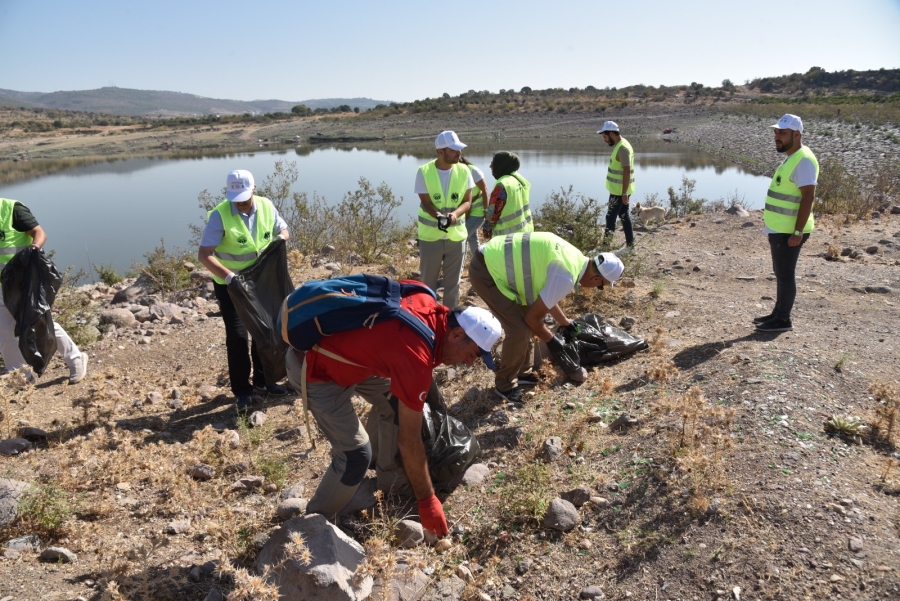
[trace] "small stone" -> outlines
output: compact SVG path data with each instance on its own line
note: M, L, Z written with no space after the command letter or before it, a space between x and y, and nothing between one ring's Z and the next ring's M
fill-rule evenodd
M264 482L264 477L260 476L245 476L236 482L239 483L245 488L250 489L254 488L258 488L262 486Z
M300 498L304 497L305 487L304 482L300 482L287 488L283 489L280 495L283 499Z
M756 227L756 225L755 223L751 221L752 222L744 222L741 226L741 228L749 228Z
M560 498L556 498L550 504L543 521L543 526L554 529L567 532L575 528L581 520L578 512L572 503Z
M230 464L224 468L224 473L227 475L242 473L246 472L249 468L249 464L243 461Z
M249 423L255 427L259 427L263 425L267 422L268 418L266 414L262 411L254 411L249 418Z
M74 563L77 559L77 555L65 548L59 547L49 547L40 554L39 559L43 561L67 563Z
M10 549L19 552L37 552L41 550L42 542L38 536L34 534L32 534L12 539L8 541L4 545L6 549Z
M584 367L580 367L579 369L573 372L565 374L569 379L576 382L583 382L587 379L588 375L587 371Z
M189 578L192 582L196 583L200 582L201 578L200 567L195 565L189 572Z
M736 279L740 281L755 281L757 277L753 276L737 276Z
M878 254L880 250L879 246L875 245L870 245L872 246L868 246L865 250L866 253L872 255Z
M482 484L485 478L490 472L489 468L485 465L481 463L477 463L470 466L463 475L461 483L466 486L477 486Z
M533 564L533 560L529 558L525 558L520 561L516 567L516 574L523 575L528 572L531 568Z
M172 535L182 534L188 532L191 528L191 524L190 520L176 520L171 522L166 526L165 531L168 534L174 534Z
M128 491L130 491L132 487L130 483L128 482L120 482L116 484L116 489L123 492Z
M277 515L282 519L286 520L305 513L308 502L308 500L303 498L288 498L279 504L276 510Z
M424 533L422 524L413 520L400 520L395 527L394 534L402 548L413 548L424 541Z
M845 579L841 576L836 574L834 574L830 577L829 581L833 583L842 581Z
M639 423L637 419L627 415L628 414L622 414L612 422L609 426L610 431L623 430L630 428L637 425Z
M627 331L628 331L635 325L636 321L635 317L623 316L619 322L619 327Z
M858 537L851 537L848 542L848 549L852 552L857 553L862 551L864 547L862 539Z
M478 399L479 391L477 387L473 386L466 391L464 396L465 400L470 401L468 402L473 402Z
M221 433L217 442L221 446L227 446L228 448L235 449L240 446L240 438L238 433L234 430L226 429Z
M498 425L504 425L508 424L510 420L508 414L505 410L499 409L501 410L495 410L488 419L491 424Z
M583 588L580 593L579 599L588 600L596 600L603 599L605 596L600 587L595 585L591 585Z
M164 401L164 397L160 391L153 391L146 395L144 403L146 404L155 405L160 404Z
M452 542L447 539L440 539L435 543L434 548L437 552L442 553L448 550L452 547Z
M891 293L891 289L885 286L867 286L863 289L868 293L879 294L887 294Z
M591 496L590 490L584 487L579 487L563 493L559 496L564 500L568 501L577 508L581 507L590 500Z
M215 475L215 468L206 464L197 464L188 469L188 473L191 477L197 480L204 481L212 479Z
M41 428L24 426L19 428L17 433L19 438L25 439L33 443L46 441L48 433Z
M560 437L550 437L544 442L541 453L541 457L548 463L556 460L564 454L564 448Z
M175 410L179 410L184 407L185 403L182 399L172 399L167 402L169 407Z
M463 565L458 565L456 571L457 576L466 583L470 583L474 582L474 576L471 571L467 566Z
M596 496L592 496L589 500L592 506L596 508L605 508L610 506L612 504L608 500L602 497Z
M698 272L702 271L702 266L700 265L694 265L692 269L693 272Z

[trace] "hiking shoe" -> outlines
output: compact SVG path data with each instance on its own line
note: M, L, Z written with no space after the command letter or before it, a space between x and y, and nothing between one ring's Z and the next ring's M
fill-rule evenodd
M278 384L271 384L263 386L253 385L253 392L258 395L281 396L287 395L289 391L286 387Z
M238 395L236 405L236 414L238 418L247 417L249 414L253 404L251 395L246 394L244 395Z
M752 320L754 324L760 324L775 318L774 312L773 314L768 315L756 317Z
M75 358L75 359L70 367L69 384L75 384L83 380L86 374L88 360L88 356L86 353L82 352L79 357Z
M495 394L509 403L523 403L524 390L518 386L509 391L503 392L498 389L494 389Z
M534 387L539 383L539 379L537 375L533 373L522 375L517 377L518 387Z
M783 319L773 318L756 326L756 330L763 332L783 332L792 330L792 323L790 319Z

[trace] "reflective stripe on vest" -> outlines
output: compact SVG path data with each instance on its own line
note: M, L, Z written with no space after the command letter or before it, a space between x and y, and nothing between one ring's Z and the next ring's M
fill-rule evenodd
M486 266L501 293L520 305L530 306L536 301L547 280L547 269L551 262L558 261L570 272L576 285L588 259L578 249L556 235L546 232L528 232L494 237L484 246L484 257Z
M430 199L440 213L446 214L459 207L463 201L468 188L469 171L466 166L458 163L453 165L451 169L451 175L446 198L443 192L435 160L420 167ZM457 224L449 227L446 233L439 230L437 220L426 212L420 204L418 215L418 238L423 241L435 241L447 238L453 241L461 241L466 239L467 235L464 220L458 220Z
M507 195L507 200L500 217L493 227L493 233L502 235L523 232L530 232L534 231L532 216L529 203L531 184L523 177L516 173L499 178L497 183L503 186Z
M16 253L30 246L33 242L33 238L25 232L19 232L14 229L13 225L14 205L19 201L2 198L0 198L0 265L4 265L9 262Z
M633 149L628 141L621 137L618 143L613 148L609 163L606 181L606 189L613 195L619 196L623 193L622 188L624 172L623 166L618 159L618 155L620 147L625 147L629 153L630 180L627 192L629 195L633 194L635 187L634 154Z
M469 217L483 217L485 213L485 205L483 196L481 191L477 184L472 190L472 198L471 196L472 207L469 213ZM473 182L474 178L473 165L466 165L471 173L473 173Z
M799 214L800 205L802 198L802 191L790 178L794 170L801 160L805 158L809 159L815 167L817 181L819 173L819 166L816 157L808 147L802 145L801 148L787 158L775 172L767 194L764 210L764 218L765 224L769 229L779 233L790 234L797 230L807 233L813 232L814 226L814 217L811 209L808 220L801 229L797 227L796 219Z
M264 249L273 239L275 223L275 207L268 198L253 196L255 211L255 236L251 233L238 212L233 212L233 203L227 200L222 201L214 210L221 216L224 233L222 240L212 253L221 264L235 273L253 264ZM220 284L225 284L224 280L214 275L213 280Z

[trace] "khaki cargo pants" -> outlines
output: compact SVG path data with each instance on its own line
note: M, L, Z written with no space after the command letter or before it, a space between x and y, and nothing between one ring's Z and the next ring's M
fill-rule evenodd
M375 466L379 490L390 494L411 495L411 488L401 462L398 446L398 399L390 394L390 379L371 377L357 385L346 387L330 382L307 382L308 407L315 419L319 429L331 445L332 460L307 507L307 513L320 513L333 521L352 498L370 467ZM290 384L297 390L301 389L301 360L290 350L286 356L286 365ZM355 394L372 405L365 428L361 423L351 401Z

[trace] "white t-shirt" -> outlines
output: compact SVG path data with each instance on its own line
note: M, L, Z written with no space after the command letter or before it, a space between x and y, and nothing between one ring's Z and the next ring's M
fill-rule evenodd
M447 198L452 169L444 170L437 169L441 185L443 194ZM415 187L415 194L428 194L428 190L425 181L424 176L421 169L418 169L416 174ZM477 168L473 168L472 172L469 173L468 178L467 189L473 188L476 182L484 178L483 172ZM473 172L477 172L479 179L473 179Z
M815 166L809 158L805 157L798 162L790 176L789 180L799 187L811 185L817 185L816 172ZM766 234L779 233L766 226L764 232ZM789 157L784 160L788 160Z
M547 280L539 295L547 307L551 308L557 304L574 289L575 281L570 273L561 261L552 261L547 268ZM578 279L582 277L587 267L588 260L586 258L579 274Z

